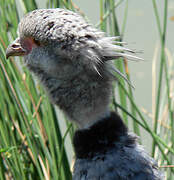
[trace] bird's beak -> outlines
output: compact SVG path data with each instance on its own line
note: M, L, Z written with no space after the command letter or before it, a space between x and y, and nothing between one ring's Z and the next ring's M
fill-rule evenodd
M6 52L6 56L7 60L10 56L22 56L26 54L28 52L21 46L20 41L20 39L18 38L14 41L7 47Z

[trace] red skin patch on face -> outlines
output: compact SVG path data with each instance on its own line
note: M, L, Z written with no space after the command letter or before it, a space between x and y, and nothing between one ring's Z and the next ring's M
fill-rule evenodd
M38 45L36 44L34 39L30 37L26 37L28 38L23 39L21 42L22 47L28 52L26 53L30 53L33 48L38 47Z

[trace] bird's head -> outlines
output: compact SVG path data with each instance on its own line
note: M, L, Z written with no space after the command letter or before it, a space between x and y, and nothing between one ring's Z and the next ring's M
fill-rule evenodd
M97 73L97 68L100 63L102 63L100 50L102 50L102 48L98 41L102 36L103 38L103 33L99 32L85 21L82 17L75 13L67 10L61 9L39 9L33 11L29 13L23 17L18 26L18 35L17 39L8 46L6 53L7 58L11 56L24 56L25 64L32 70L38 69L48 73L63 75L65 76L70 74L65 70L70 71L75 68L76 70L84 68L87 71Z
M18 36L16 40L11 44L7 47L6 54L7 58L11 56L24 56L25 63L33 70L38 69L48 72L48 73L52 72L54 73L63 71L70 70L66 65L72 65L78 69L83 67L87 72L89 71L95 73L101 74L102 64L106 64L108 60L116 59L123 56L127 57L128 56L132 58L131 56L124 53L125 52L134 52L130 50L116 44L115 38L111 37L105 37L103 32L99 31L93 27L88 23L78 14L68 10L62 9L56 8L58 9L38 9L31 12L24 16L20 22L18 28Z
M23 17L18 26L18 38L7 47L6 54L7 58L11 56L23 56L25 63L31 71L37 75L45 86L53 101L69 115L73 119L83 119L86 117L90 119L90 115L92 120L98 118L105 110L108 106L111 88L111 81L114 76L113 73L113 69L108 60L117 59L120 57L137 58L124 52L134 53L130 50L121 46L115 37L105 37L104 33L94 28L79 15L71 11L57 8L58 9L38 9L29 13ZM116 68L115 70L118 74L122 75ZM79 113L79 108L80 110L81 116Z

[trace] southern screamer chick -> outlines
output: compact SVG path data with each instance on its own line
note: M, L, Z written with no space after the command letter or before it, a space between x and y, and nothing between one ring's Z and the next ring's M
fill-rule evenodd
M18 28L18 38L7 48L6 53L7 58L11 56L23 56L25 63L29 70L35 74L40 80L50 97L52 102L59 106L67 116L71 120L77 124L79 128L76 132L74 138L74 146L76 158L73 175L73 180L162 180L162 176L158 169L154 160L145 153L141 146L137 144L135 135L128 132L126 127L120 117L115 113L109 111L109 105L111 94L112 82L115 78L114 73L116 71L120 75L124 77L118 70L113 67L110 60L117 59L120 57L125 57L135 59L139 59L132 55L133 51L119 45L116 37L106 37L104 33L93 27L88 23L79 15L71 11L57 8L58 9L37 9L27 14L20 22Z

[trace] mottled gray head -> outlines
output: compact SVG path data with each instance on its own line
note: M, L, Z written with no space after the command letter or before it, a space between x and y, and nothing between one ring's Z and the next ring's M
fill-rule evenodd
M76 121L80 127L86 127L92 124L103 116L107 114L110 94L111 90L111 82L113 79L113 68L108 60L116 59L120 57L125 57L136 58L125 53L126 52L134 53L130 50L122 47L116 42L116 38L110 37L105 37L104 33L94 28L89 24L79 15L70 11L62 9L37 9L27 14L20 22L18 28L18 38L8 47L6 52L7 58L10 56L24 56L25 63L30 70L36 74L44 85L53 102L59 106L69 117L72 120Z

